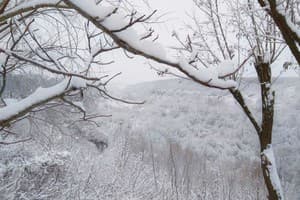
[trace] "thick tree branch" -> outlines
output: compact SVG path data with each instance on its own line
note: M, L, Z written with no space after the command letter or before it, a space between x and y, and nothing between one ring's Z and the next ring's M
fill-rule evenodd
M37 107L45 104L57 98L60 98L67 94L68 92L79 89L86 86L87 85L84 86L85 81L78 78L69 78L71 79L66 79L54 86L47 88L40 88L38 89L32 94L16 103L0 108L0 126L2 127L9 126L10 122L11 122L25 115L33 109Z
M168 59L163 59L157 56L155 56L135 47L122 39L118 36L118 33L115 33L111 30L102 24L102 20L98 21L100 20L96 17L93 17L89 12L78 6L71 0L64 0L64 1L69 7L73 8L84 17L90 21L98 28L111 37L117 45L118 45L129 52L135 54L135 55L139 55L157 62L163 64L173 67L177 69L186 75L191 79L196 82L200 84L208 87L222 89L226 89L233 88L233 86L227 87L229 86L223 86L220 84L214 84L213 80L204 81L198 78L196 74L192 73L185 68L180 65L179 63L167 60ZM197 72L196 68L194 71Z
M273 19L277 26L281 32L283 37L284 38L286 43L289 47L291 51L300 66L300 51L297 45L300 46L300 37L292 28L289 24L288 19L285 17L288 17L284 15L278 10L277 1L275 0L268 0L268 5L265 0L258 0L258 1L262 8L264 8Z
M5 9L7 6L10 0L5 0L1 2L0 7L0 14L2 14L5 10Z
M246 115L254 127L259 137L260 137L261 133L261 128L257 121L250 110L245 101L240 91L236 89L230 89L229 91L240 105Z

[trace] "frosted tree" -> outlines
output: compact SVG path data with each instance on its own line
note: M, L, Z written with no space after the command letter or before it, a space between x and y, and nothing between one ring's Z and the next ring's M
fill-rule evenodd
M258 0L258 1L260 5L272 18L281 32L284 39L289 48L299 64L300 64L300 52L299 48L300 42L300 33L299 29L300 25L300 5L299 1L295 0L286 0L288 1L282 0Z
M113 99L131 103L111 96L106 89L106 85L118 74L111 76L100 71L102 66L111 64L113 60L101 58L105 55L120 48L111 39L107 38L102 31L96 28L87 20L83 18L78 18L77 12L68 8L68 6L58 1L2 1L0 8L0 53L1 75L0 94L1 98L0 121L1 130L5 132L13 124L21 119L30 118L30 114L38 111L56 107L63 105L72 107L82 114L81 120L88 121L102 116L95 113L87 113L80 102L87 88L94 90L101 95ZM7 98L7 94L16 92L10 90L7 84L11 79L11 75L19 75L17 74L38 75L54 79L48 88L39 88L34 92L30 94L30 88L22 87L28 97L8 102ZM112 10L106 10L104 15L109 14Z
M275 91L272 90L272 77L271 70L274 63L285 48L287 44L280 42L280 33L271 17L267 16L262 12L258 11L258 6L252 1L229 1L225 3L220 1L194 0L195 4L199 10L200 15L193 16L194 26L189 27L192 31L192 36L188 36L186 41L181 41L179 37L175 34L175 36L182 45L184 50L188 52L203 52L196 56L196 60L203 65L207 66L224 67L232 67L236 69L236 73L232 73L230 78L239 82L243 74L243 66L249 63L249 59L252 60L260 86L261 100L261 120L254 115L245 101L239 87L229 90L235 99L240 105L255 129L260 142L261 162L261 166L264 178L269 194L269 199L283 199L282 191L278 175L276 171L276 166L272 148L272 134L274 114ZM199 19L205 18L205 22ZM228 13L222 14L228 10ZM237 39L231 39L237 37Z
M279 53L276 49L273 35L262 35L260 41L256 41L250 49L251 53L244 58L243 62L233 62L234 51L225 36L224 27L218 13L217 1L207 1L210 9L208 14L213 22L213 27L222 59L218 58L212 50L210 57L214 61L206 63L201 58L201 52L193 47L192 40L189 36L184 46L188 51L179 53L178 57L170 57L162 46L154 42L155 38L153 29L148 29L140 35L135 27L151 18L155 12L145 15L132 10L128 11L128 7L124 7L121 2L68 0L18 1L7 0L1 2L0 17L2 44L0 49L2 60L2 76L6 74L8 70L14 69L19 64L25 63L55 74L60 74L66 79L49 89L39 90L28 97L16 103L12 106L6 105L0 109L0 125L5 128L14 121L23 117L33 109L50 101L80 90L86 87L92 87L107 95L106 91L98 87L103 85L100 78L90 77L89 73L93 59L100 53L109 51L119 47L127 52L144 57L156 62L178 70L189 79L207 87L216 88L229 91L237 101L257 132L261 147L261 165L269 195L269 199L283 199L279 178L277 173L272 145L272 134L275 93L272 89L271 70L271 64ZM64 21L67 26L72 24L72 19L83 19L88 20L87 24L92 24L96 32L88 35L89 40L99 35L104 36L104 41L109 43L107 49L100 45L101 49L90 47L86 48L88 56L82 60L82 54L73 53L60 56L47 52L50 48L40 48L41 42L36 42L33 31L29 26L33 16L39 15L44 12L54 11L62 14L59 22ZM239 72L250 57L254 59L254 64L261 87L262 109L262 123L255 118L247 105L238 87L237 79ZM289 46L299 63L299 50L294 48L299 44L298 28L287 21L282 25L276 16L278 4L274 1L269 1L270 9L264 0L259 3L268 11L282 34L285 41ZM276 31L273 21L260 19L263 23L262 27L255 24L256 18L251 14L258 11L257 4L249 0L246 14L250 16L250 23L254 23L252 27L256 39L258 35L257 29ZM17 38L24 38L31 37L36 46L33 50L30 44L28 50L15 50L16 41L23 41L25 45L19 45L22 47L26 46L26 41ZM73 44L72 48L67 48L70 52L81 48L71 37L69 44ZM52 48L61 37L58 33L57 40L50 42ZM7 58L15 58L9 67L5 60L11 60ZM287 27L295 31L288 33L291 38L285 33ZM78 55L78 59L83 62L75 62L73 55ZM11 42L7 43L7 37L11 37ZM72 60L62 62L66 57ZM72 29L68 29L68 33L73 33ZM211 45L203 43L207 48ZM51 63L50 67L44 63ZM89 30L84 28L78 30ZM78 70L74 70L74 65ZM61 48L58 52L65 48Z

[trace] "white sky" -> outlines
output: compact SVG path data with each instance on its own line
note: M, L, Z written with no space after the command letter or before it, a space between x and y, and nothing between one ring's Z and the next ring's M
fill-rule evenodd
M148 0L150 8L158 10L157 16L160 15L165 14L162 19L167 22L154 25L155 30L160 36L159 42L169 47L171 44L175 44L175 40L171 36L172 31L179 29L188 18L185 12L191 12L192 10L193 4L192 0ZM163 78L158 76L155 71L150 69L150 66L146 63L150 61L135 55L134 59L128 60L125 56L115 55L117 58L114 60L117 62L105 69L113 73L122 72L122 75L115 79L112 83L114 83L123 86L130 84L133 84L146 81L151 81L161 79L170 78L172 77L165 77Z
M187 13L192 15L195 10L193 3L193 0L148 0L150 8L158 10L157 15L165 14L162 19L167 22L158 24L152 26L155 30L160 35L159 42L166 46L170 46L176 44L175 40L171 36L173 30L178 30L183 27L184 23L189 21L189 16L188 18ZM115 79L111 84L123 87L132 84L148 81L159 80L174 77L159 77L155 71L147 64L149 60L142 58L138 56L134 56L134 59L128 59L123 55L115 55L115 59L113 59L117 62L105 69L107 72L112 73L122 72L122 75ZM279 75L282 68L283 61L281 60L276 63L276 69L273 69L273 75L275 76ZM251 71L246 72L245 76L252 76L255 74L254 70L249 70ZM286 73L280 75L282 76L295 76L294 72ZM159 64L152 62L151 63L157 67Z

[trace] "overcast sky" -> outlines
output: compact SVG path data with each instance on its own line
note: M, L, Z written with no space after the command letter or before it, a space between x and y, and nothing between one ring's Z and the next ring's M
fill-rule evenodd
M172 31L179 29L188 18L186 12L192 13L192 0L148 0L150 8L158 10L157 16L164 14L166 15L161 19L167 22L154 25L155 30L160 36L160 42L167 46L175 44L175 40L171 36ZM150 66L147 64L149 61L136 55L134 59L128 60L125 56L115 55L116 59L113 59L117 62L105 70L113 73L122 72L122 75L117 78L112 82L123 85L133 84L146 81L151 81L160 79L171 78L166 76L165 78L159 77L155 71L150 69Z
M154 25L154 29L160 36L159 42L166 46L170 46L176 44L175 40L171 36L173 30L178 30L183 27L184 23L189 22L189 17L186 15L188 14L192 15L195 10L193 4L193 0L148 0L149 6L153 9L158 9L157 16L165 14L162 19L166 23L161 23ZM122 72L122 75L115 79L113 82L114 85L125 86L141 82L157 80L162 79L171 78L173 77L159 77L156 72L152 69L150 69L149 60L136 56L132 60L127 59L123 54L121 55L115 55L115 64L109 66L109 68L105 69L108 72L113 73ZM279 60L277 65L275 62L275 70L273 67L273 75L276 76L281 73L282 69L283 59ZM250 68L245 74L245 76L251 76L255 75L255 71ZM295 72L291 71L286 73L281 74L281 76L296 76ZM288 56L292 58L289 52L286 52L285 61ZM159 64L152 62L157 67Z

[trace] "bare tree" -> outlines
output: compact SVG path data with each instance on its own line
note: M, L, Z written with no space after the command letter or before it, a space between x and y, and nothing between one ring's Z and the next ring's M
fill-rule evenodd
M251 28L254 32L254 38L260 38L259 41L249 41L250 53L237 65L231 62L229 68L225 65L234 58L233 50L227 38L223 23L219 12L218 1L194 1L198 2L204 2L209 11L207 14L210 18L212 25L213 36L216 40L221 58L209 49L210 44L205 44L205 37L201 43L209 54L209 62L204 62L200 52L194 48L192 40L189 36L184 44L185 53L181 52L177 58L169 58L158 44L153 44L153 30L146 31L144 35L138 35L132 27L144 22L151 18L155 12L148 15L140 14L134 11L129 11L119 3L115 4L101 1L50 0L40 2L32 0L28 2L8 1L2 1L0 19L2 39L6 42L6 38L10 38L8 45L0 49L2 55L10 61L9 66L5 64L2 71L3 77L10 69L21 68L17 66L25 63L67 78L61 84L62 90L57 90L54 94L30 103L16 112L6 115L9 105L1 109L1 126L6 127L13 121L27 115L29 111L54 99L62 98L66 95L80 92L82 88L89 87L95 88L103 94L109 96L101 86L106 85L100 82L104 79L90 76L88 72L92 62L97 56L96 52L105 52L120 48L132 54L139 55L178 70L197 83L208 87L229 90L240 105L255 129L261 145L261 165L269 195L269 199L283 199L272 149L272 133L274 109L274 99L275 93L272 89L271 65L279 53L273 33L277 30L270 20L257 19L252 13L257 11L252 1L248 1L248 10L252 24ZM54 11L61 14L66 27L72 25L70 15L77 18L79 13L88 22L86 26L87 38L90 40L99 35L105 37L99 41L108 43L104 49L102 44L96 51L92 48L83 48L89 52L88 58L83 59L78 52L81 47L76 36L68 38L68 54L64 53L61 57L53 56L46 47L42 46L40 41L36 37L34 32L30 27L32 16ZM239 71L250 58L254 58L254 64L261 88L262 108L262 122L260 123L254 116L247 105L237 85L236 79ZM261 5L269 11L277 26L282 33L284 39L299 62L299 52L296 48L300 38L294 32L289 32L291 28L286 21L281 21L283 15L278 15L277 5L275 1L269 1L270 8L261 0ZM29 50L14 51L17 41L22 41L26 46L26 40L21 38L31 37L32 42L37 44L33 50L31 45L27 45ZM88 24L92 24L96 28L96 32L89 34ZM57 38L51 45L56 47L60 37L58 33ZM82 73L74 73L74 63ZM59 53L66 46L59 44ZM257 20L262 20L262 27L256 24ZM83 65L78 65L78 60L85 61ZM274 31L271 35L264 31ZM68 61L61 63L66 57ZM72 104L67 99L63 101ZM77 30L78 26L72 26ZM14 33L18 32L18 38ZM75 76L77 81L73 81ZM62 22L58 19L57 23Z
M294 0L283 1L279 0L268 0L266 1L262 0L258 0L258 2L263 9L271 16L274 21L279 29L285 41L300 66L300 52L299 48L300 42L300 36L299 31L300 23L299 19L300 13L300 5L298 1Z
M88 114L82 106L76 103L76 99L82 98L87 88L95 90L102 96L127 103L134 103L114 97L107 92L106 88L107 84L119 74L111 76L101 72L101 67L113 63L113 60L104 60L102 55L116 50L120 48L111 39L107 38L103 32L92 25L90 21L83 18L78 18L78 14L64 3L57 1L46 1L41 3L32 1L27 2L21 1L2 1L0 6L1 10L0 29L1 85L0 91L2 106L0 113L0 125L2 131L8 131L8 127L21 119L28 118L31 113L63 105L73 107L82 113L82 120L88 121L102 116L96 113ZM5 100L5 94L8 92L15 92L7 90L7 82L11 74L25 74L36 74L57 79L56 83L51 83L51 87L38 89L33 93L29 95L21 100L9 106Z
M255 129L260 142L261 162L261 166L266 185L269 193L269 199L282 199L282 193L278 175L275 168L276 165L273 157L272 146L272 140L275 94L271 87L273 85L271 71L272 65L280 55L285 48L285 43L281 38L276 25L271 18L263 13L259 12L253 1L232 1L225 3L217 0L213 1L199 0L194 0L195 4L201 14L197 16L191 16L194 22L194 26L187 26L192 30L191 37L189 34L184 42L182 41L177 34L174 35L182 46L181 50L191 53L196 52L201 52L195 57L195 61L200 63L205 66L209 67L213 65L218 68L222 63L230 61L231 65L236 65L237 72L231 74L230 78L239 81L242 76L244 66L251 58L255 68L259 83L262 102L261 107L261 123L254 115L245 101L241 92L238 88L229 89L230 92L241 107ZM220 9L226 7L226 3L228 5L227 9L233 13L232 17L228 17L229 14L220 14L225 11L220 11ZM232 40L233 36L231 32L237 36L237 40ZM206 17L204 21L198 19ZM244 23L245 21L251 23Z

